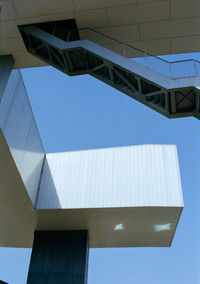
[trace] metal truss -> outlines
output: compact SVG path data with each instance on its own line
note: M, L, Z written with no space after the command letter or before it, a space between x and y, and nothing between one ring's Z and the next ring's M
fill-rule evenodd
M94 77L113 87L121 92L151 108L169 118L175 118L180 117L193 116L200 119L200 107L199 90L193 86L189 87L183 87L172 89L164 88L158 84L145 78L135 72L124 67L110 59L106 58L103 53L101 55L93 49L92 51L80 44L81 40L73 41L73 45L65 48L66 42L60 39L58 39L53 35L39 29L39 28L32 26L23 26L19 28L28 51L39 58L63 72L71 76L85 74L89 74Z

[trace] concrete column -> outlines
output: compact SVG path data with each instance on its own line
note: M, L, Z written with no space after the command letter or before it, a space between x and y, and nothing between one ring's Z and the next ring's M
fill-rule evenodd
M13 55L4 55L0 56L0 102L2 97L2 96L8 80L14 64L14 60L12 56Z
M39 283L46 284L87 284L88 256L88 242L87 231L36 231L34 241L30 264L28 277L27 284L35 284Z

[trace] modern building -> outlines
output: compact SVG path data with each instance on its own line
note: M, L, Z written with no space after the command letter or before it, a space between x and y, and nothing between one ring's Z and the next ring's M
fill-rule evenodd
M0 21L0 145L0 183L0 245L7 247L33 247L33 250L27 283L70 283L85 284L87 280L87 260L89 247L170 246L176 229L183 205L180 177L176 147L172 145L146 145L46 154L38 131L19 69L26 67L43 66L50 64L63 72L72 76L83 74L89 74L119 90L169 118L188 116L200 118L199 81L200 66L198 61L190 60L171 63L152 55L198 51L200 33L197 27L200 20L198 1L161 0L157 1L134 0L118 1L82 1L78 0L62 1L41 1L7 0L1 2Z

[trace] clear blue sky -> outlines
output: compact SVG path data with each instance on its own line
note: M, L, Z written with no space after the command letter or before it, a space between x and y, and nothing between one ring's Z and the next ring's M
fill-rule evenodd
M41 135L47 152L62 151L142 144L176 144L178 149L184 200L185 206L171 248L129 248L107 249L91 249L89 263L89 284L200 284L200 225L199 221L200 211L199 205L200 195L199 179L200 181L200 121L193 118L186 118L170 120L151 110L127 96L89 76L69 77L50 67L23 70L22 72L38 126ZM10 249L0 248L0 278L10 284L26 284L31 249Z

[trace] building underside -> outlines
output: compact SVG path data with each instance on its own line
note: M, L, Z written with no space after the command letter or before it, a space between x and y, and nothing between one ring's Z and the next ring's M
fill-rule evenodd
M73 230L84 230L88 231L90 247L158 246L170 246L183 206L180 178L176 147L172 145L149 145L122 147L59 153L45 153L31 109L21 75L19 70L13 70L5 90L0 104L1 152L1 183L0 187L1 203L0 223L1 223L0 246L28 247L32 246L34 231Z
M0 2L1 9L0 16L1 25L0 32L0 55L13 54L15 61L15 68L21 68L47 65L44 62L28 54L18 29L18 25L34 24L36 23L62 20L75 19L78 28L88 27L93 28L103 33L155 55L180 53L189 52L196 52L200 50L200 32L199 28L200 22L200 4L198 0L181 0L108 0L104 1L90 0L83 1L81 0L62 0L58 2L54 0L31 1L17 0L5 0ZM116 51L119 47L113 43L112 49Z

